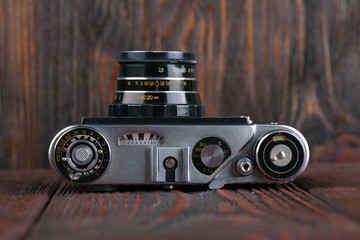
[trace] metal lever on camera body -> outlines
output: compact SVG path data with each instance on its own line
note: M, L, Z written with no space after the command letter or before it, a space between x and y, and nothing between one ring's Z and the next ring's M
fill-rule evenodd
M151 153L151 181L154 182L162 183L183 182L189 182L190 180L189 161L190 163L190 147L151 147L150 151Z

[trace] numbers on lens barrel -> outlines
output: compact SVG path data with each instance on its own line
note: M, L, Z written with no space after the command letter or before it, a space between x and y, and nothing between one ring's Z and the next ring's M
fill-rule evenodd
M122 136L118 137L118 144L119 146L130 145L159 145L164 144L164 137L158 134L149 132L132 132L124 134Z

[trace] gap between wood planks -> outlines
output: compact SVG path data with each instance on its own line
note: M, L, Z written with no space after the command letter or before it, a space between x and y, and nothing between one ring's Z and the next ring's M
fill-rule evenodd
M25 240L31 236L31 234L34 229L34 228L40 220L42 216L45 212L53 198L60 187L63 183L59 182L52 192L49 193L49 198L45 204L39 212L37 216L35 218L33 222L31 223L21 239L21 240Z
M210 224L214 224L214 217L225 220L232 216L237 221L246 221L252 218L255 222L261 220L270 224L274 221L286 223L293 228L297 224L309 228L314 231L308 224L309 219L324 228L336 226L339 235L350 231L350 236L360 236L360 220L359 216L360 208L356 205L360 198L360 176L359 171L360 165L312 165L308 172L294 183L278 185L245 185L237 187L231 186L215 191L209 191L204 187L181 187L174 191L160 191L160 187L121 187L111 194L107 193L95 193L87 191L82 187L67 184L52 180L50 172L46 173L41 183L31 178L24 187L28 189L37 184L46 188L53 185L48 192L48 197L39 211L32 219L20 239L24 240L37 238L53 232L65 231L66 224L60 223L67 220L78 226L85 231L89 226L83 224L81 220L91 221L93 217L104 221L105 226L111 224L110 220L114 220L122 225L131 227L135 226L140 227L137 234L146 233L153 228L158 228L160 236L167 227L174 228L181 236L185 222L190 221L200 227L199 218L204 217ZM180 204L185 201L189 202L179 209L172 209L176 204ZM111 203L121 210L116 213L112 213ZM347 229L342 232L341 227L335 224L345 224ZM10 172L5 177L23 175ZM154 196L160 199L160 204L156 204ZM75 219L71 217L80 213L81 217ZM141 228L140 223L145 224L148 228ZM33 176L30 170L25 176ZM19 179L15 184L27 181ZM212 209L207 210L204 208L214 205ZM156 207L147 212L155 203ZM137 198L139 206L135 207ZM124 210L125 202L128 206ZM198 208L197 204L204 204ZM38 190L29 192L38 193ZM11 193L16 195L16 190ZM81 205L85 202L88 206ZM103 212L103 206L107 207ZM182 200L181 196L187 199ZM60 221L59 226L56 221Z

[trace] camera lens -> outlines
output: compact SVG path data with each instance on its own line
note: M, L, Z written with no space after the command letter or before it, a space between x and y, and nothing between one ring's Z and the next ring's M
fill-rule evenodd
M120 117L203 117L205 110L197 90L197 81L195 75L195 67L196 61L194 57L194 53L173 51L127 51L120 53L120 58L118 61L120 65L119 70L119 76L117 80L117 87L112 104L109 107L109 115Z

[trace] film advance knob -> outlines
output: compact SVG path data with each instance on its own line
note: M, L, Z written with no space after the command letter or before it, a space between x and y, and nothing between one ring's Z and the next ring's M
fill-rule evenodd
M92 160L94 155L91 147L85 144L80 144L76 146L75 146L73 150L72 151L72 159L76 164L84 166L85 165L89 164Z
M218 146L214 144L209 145L205 146L201 152L201 160L205 166L212 168L216 168L217 167L221 164L224 159L224 153L221 147Z

